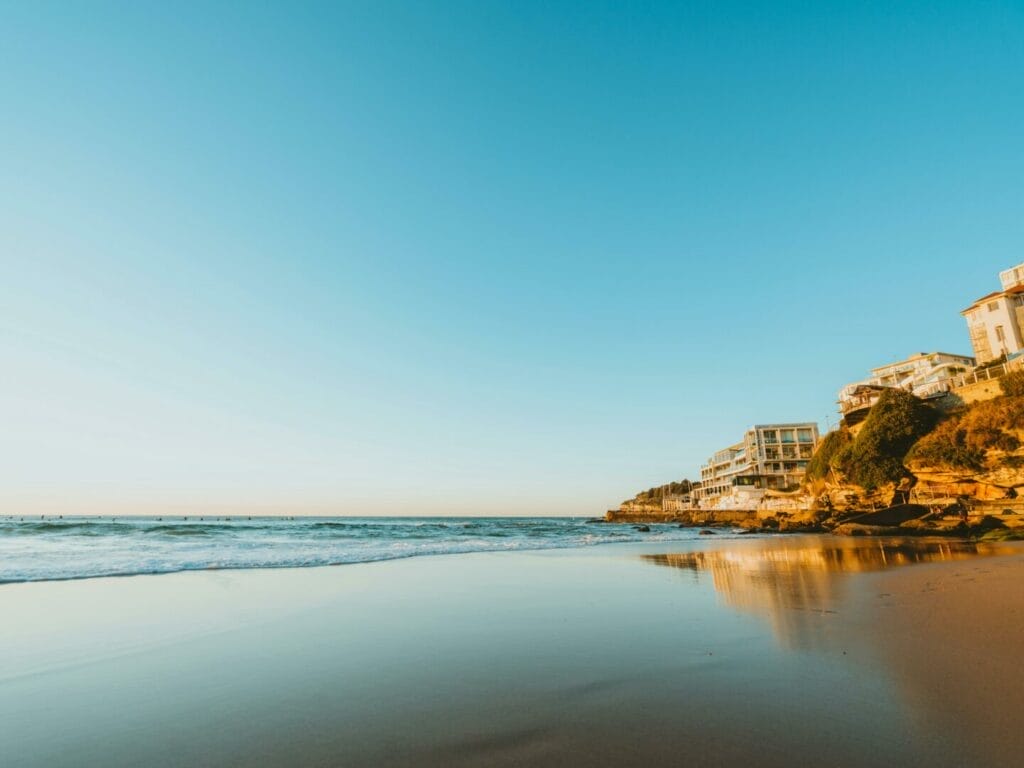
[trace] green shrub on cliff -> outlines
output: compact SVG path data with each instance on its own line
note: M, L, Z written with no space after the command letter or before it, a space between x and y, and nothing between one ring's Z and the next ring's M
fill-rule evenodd
M1004 395L1012 397L1017 396L1024 396L1024 371L1018 371L1008 374L1000 379L1000 386Z
M942 467L979 470L983 467L985 454L983 450L968 443L968 431L961 425L959 417L951 417L939 425L935 430L921 438L912 448L907 457L908 461L918 461Z
M1005 395L994 399L972 404L949 418L915 444L908 455L909 460L955 469L979 470L984 469L987 451L1009 452L1018 449L1022 443L1015 433L1024 430L1024 396Z
M870 491L889 482L898 482L908 474L903 461L912 446L935 426L938 420L938 413L931 407L913 395L900 390L892 389L883 392L878 401L872 408L855 439L837 451L831 462L853 483Z
M643 502L655 504L660 504L666 495L678 495L690 492L692 484L689 480L685 479L681 481L674 481L664 485L651 488L637 493L633 500Z
M833 466L838 466L835 463L837 456L841 456L841 452L850 445L852 439L845 427L828 433L822 440L809 461L806 471L806 479L813 480L826 478Z

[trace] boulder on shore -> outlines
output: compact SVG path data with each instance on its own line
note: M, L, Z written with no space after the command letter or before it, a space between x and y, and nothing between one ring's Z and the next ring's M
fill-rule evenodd
M877 536L898 535L902 532L898 526L867 525L858 523L844 523L833 529L833 533L837 535L862 536Z

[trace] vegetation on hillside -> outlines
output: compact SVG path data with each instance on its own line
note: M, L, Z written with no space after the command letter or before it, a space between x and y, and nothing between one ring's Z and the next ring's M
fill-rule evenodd
M961 417L952 416L940 424L934 431L925 436L913 446L907 457L908 461L919 461L932 465L950 468L981 470L984 464L985 450L973 441L968 441L968 432L961 424Z
M1000 380L1004 394L994 399L969 405L951 414L939 426L916 443L907 457L909 461L915 461L947 468L980 471L991 461L989 451L1011 452L1021 447L1020 432L1024 431L1024 373L1013 373ZM1016 457L1003 457L1002 464L1014 464Z
M815 474L810 475L811 479L824 477L831 468L840 473L846 481L870 491L888 483L898 482L909 474L903 461L911 447L923 436L934 428L939 418L937 411L918 398L901 390L891 389L883 392L854 439L842 430L826 437L812 459Z
M825 479L833 468L835 459L853 440L847 428L841 428L828 433L822 440L808 464L806 471L806 479L811 480Z
M1000 381L1000 386L1004 395L1012 397L1017 396L1024 396L1024 371L1015 371L1004 376Z
M907 464L928 465L949 469L980 471L993 468L993 464L1014 467L1024 465L1024 457L1009 455L1024 446L1024 371L1007 374L999 381L1004 394L991 400L970 404L945 415L908 393L896 389L884 391L855 438L844 428L832 432L823 439L808 465L806 476L809 481L828 479L833 472L846 482L860 486L869 491L891 482L898 482L909 475Z
M678 495L690 492L692 484L689 480L685 479L684 480L671 482L667 484L651 488L640 492L634 497L633 501L655 504L661 504L663 499L666 495Z

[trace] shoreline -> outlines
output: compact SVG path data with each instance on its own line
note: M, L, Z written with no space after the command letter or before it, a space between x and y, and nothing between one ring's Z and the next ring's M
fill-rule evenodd
M556 551L586 550L608 546L635 543L649 544L684 545L696 537L671 530L675 526L655 531L651 537L643 536L630 532L633 538L616 540L526 539L513 543L485 546L478 544L471 538L465 543L458 538L436 541L437 550L428 546L420 550L377 551L360 558L354 554L342 555L340 559L313 561L308 560L254 562L241 564L198 564L143 570L117 570L22 578L0 578L0 588L10 585L57 582L70 582L94 579L173 575L179 573L269 571L285 571L365 565L376 563L475 554L507 554ZM471 520L498 521L516 523L559 518L474 518ZM564 518L577 522L579 534L587 534L586 518ZM448 522L461 523L465 518L436 518ZM420 518L402 518L418 524ZM317 524L331 524L330 520L323 521L317 520Z
M19 767L328 764L410 766L679 764L785 766L802 753L833 764L1002 765L1024 745L1003 717L957 730L949 725L959 703L981 695L1016 706L1023 681L1011 661L1024 621L1024 545L1009 545L988 557L962 553L946 541L935 542L928 557L946 560L886 569L875 540L825 536L740 536L563 549L475 553L306 568L177 572L154 578L104 578L0 585L0 608L8 619L0 629L0 743ZM984 679L984 688L954 695L929 679L937 677L964 686ZM894 542L890 562L917 551L912 544Z
M860 536L947 537L952 539L1006 541L1024 539L1024 515L1010 510L992 511L962 516L936 515L923 506L906 504L875 510L855 510L834 514L818 511L797 510L788 512L749 510L695 510L671 513L642 513L608 510L604 518L593 518L587 521L594 524L621 524L639 526L651 524L672 524L682 528L714 529L737 528L746 533L769 534L811 533L844 536Z
M649 525L665 525L695 531L699 537L663 540L641 538L627 541L603 541L547 546L532 546L503 549L473 549L462 551L420 552L361 560L312 563L183 567L171 570L117 572L21 579L0 580L0 589L25 585L57 584L141 577L155 577L210 573L263 573L326 570L330 571L351 566L367 566L423 559L452 558L479 555L504 555L583 552L594 550L641 547L678 548L697 543L713 547L702 534L717 534L719 542L741 539L781 539L814 536L861 537L895 540L905 539L924 540L932 539L946 542L970 544L975 543L1012 542L1018 539L979 538L960 531L941 533L926 531L909 531L896 527L864 527L869 533L845 532L825 529L820 527L797 525L782 529L770 527L741 527L728 522L688 523L673 519L630 519L616 520L588 519L587 524L618 525L640 529L650 533Z

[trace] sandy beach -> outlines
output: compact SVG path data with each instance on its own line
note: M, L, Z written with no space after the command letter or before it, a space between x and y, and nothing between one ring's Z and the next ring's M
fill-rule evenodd
M0 586L0 738L5 766L238 766L667 765L1008 766L1017 764L1024 738L1015 721L1024 699L1024 675L1015 659L1024 631L1024 548L1011 544L974 551L944 542L920 552L919 547L813 535L656 544L628 544L543 552L469 554L308 569L202 572Z

